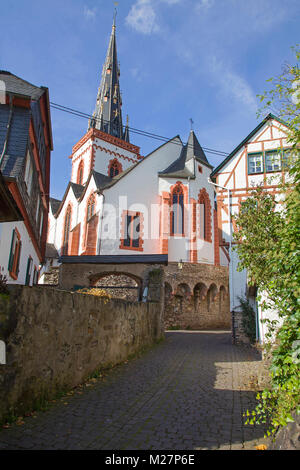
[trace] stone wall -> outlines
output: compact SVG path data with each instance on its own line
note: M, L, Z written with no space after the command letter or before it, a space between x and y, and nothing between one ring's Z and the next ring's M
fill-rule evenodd
M97 369L118 363L145 347L150 345L162 337L161 306L159 302L127 302L123 300L106 300L91 295L68 292L49 287L31 287L19 286L12 289L9 300L0 301L0 339L4 340L7 346L7 365L0 365L0 421L16 407L18 413L22 413L31 407L43 396L51 398L61 389L70 389L83 381Z
M228 268L225 267L201 264L183 263L181 267L178 263L170 263L164 268L165 278L165 296L164 323L166 329L177 327L183 329L213 329L218 328L231 329L231 320L229 299L228 276Z

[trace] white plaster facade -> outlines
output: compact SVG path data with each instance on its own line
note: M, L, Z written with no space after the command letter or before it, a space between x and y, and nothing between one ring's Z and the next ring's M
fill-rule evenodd
M266 191L274 195L278 203L280 198L278 184L288 176L283 168L282 159L278 167L271 171L266 158L271 150L277 151L282 157L287 150L291 147L287 140L287 127L273 115L269 115L230 155L213 173L217 186L218 221L222 234L224 248L229 245L231 240L230 231L235 229L234 224L230 227L228 209L228 191L230 191L230 211L233 216L238 213L241 202L247 198L252 188L262 185ZM237 253L232 249L230 268L231 311L240 311L239 297L248 298L257 315L257 339L263 343L266 337L268 328L264 321L266 318L273 320L277 318L276 312L271 309L263 312L255 297L249 295L246 269L241 272L237 270L239 261ZM262 162L261 171L251 175L251 156L256 154L262 155Z

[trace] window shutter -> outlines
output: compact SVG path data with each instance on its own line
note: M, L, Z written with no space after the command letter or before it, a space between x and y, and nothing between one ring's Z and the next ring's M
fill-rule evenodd
M19 241L18 246L18 257L16 265L16 274L18 277L19 271L20 257L21 253L22 243L23 242Z
M14 244L16 235L15 230L13 230L12 235L11 245L10 250L9 260L8 267L8 271L11 272L13 267L14 253Z
M25 285L29 286L30 280L30 273L31 263L32 259L30 258L28 258L26 274L25 283Z

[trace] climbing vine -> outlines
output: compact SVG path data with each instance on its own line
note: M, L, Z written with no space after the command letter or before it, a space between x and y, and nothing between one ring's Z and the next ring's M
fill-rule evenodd
M235 217L238 231L235 235L237 243L236 247L240 260L240 269L247 268L251 285L256 285L260 292L265 292L268 300L262 303L263 309L271 308L277 311L280 323L272 324L270 330L270 341L268 345L271 355L271 363L270 368L271 384L269 388L258 394L258 404L255 410L247 413L247 423L254 424L267 423L267 435L274 435L279 428L292 421L294 413L300 414L299 392L300 388L300 267L300 163L299 159L300 133L300 76L299 65L294 66L287 65L280 76L272 80L274 88L260 97L262 103L266 103L263 109L278 107L280 117L285 119L290 128L288 140L293 150L293 157L288 163L288 177L285 184L281 185L280 202L280 210L273 196L267 193L261 188L256 188L242 205L239 215ZM300 57L300 47L295 48L297 62Z

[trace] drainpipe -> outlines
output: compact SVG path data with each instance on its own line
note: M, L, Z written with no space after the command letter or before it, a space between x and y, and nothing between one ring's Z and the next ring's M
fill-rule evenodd
M231 202L230 197L231 199L230 191L232 191L228 188L223 187L214 183L208 178L208 182L213 185L222 189L226 190L228 194L228 204L229 226L229 253L230 261L229 265L230 271L229 280L230 302L230 310L232 314L234 305L233 298L234 293L233 292L233 272L232 251L232 233L231 212Z
M97 194L102 196L103 197L102 202L102 211L101 218L99 222L98 231L97 237L99 241L98 243L98 247L97 251L99 256L101 253L101 249L102 233L102 229L104 214L105 195L104 194L100 189L99 191L98 189Z

